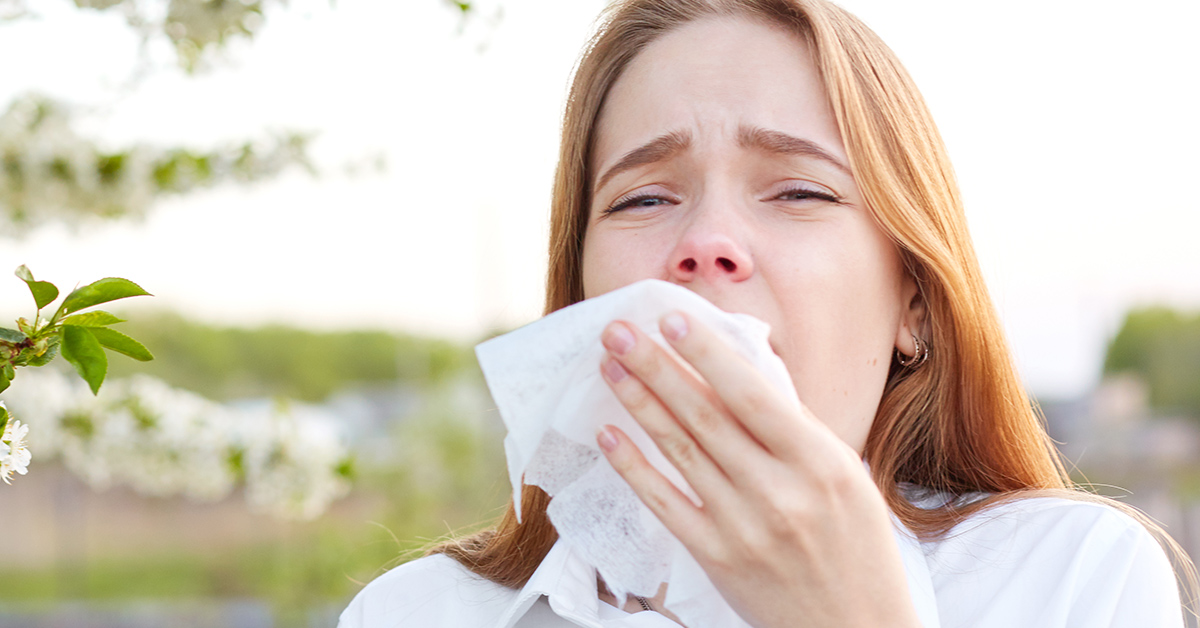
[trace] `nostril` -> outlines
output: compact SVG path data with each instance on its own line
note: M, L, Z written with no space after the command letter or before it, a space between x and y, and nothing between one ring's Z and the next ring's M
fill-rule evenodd
M737 265L733 261L723 257L717 258L717 262L725 271L729 272L733 272L737 269Z
M680 263L680 267L688 272L692 272L696 270L697 262L692 258L687 258Z

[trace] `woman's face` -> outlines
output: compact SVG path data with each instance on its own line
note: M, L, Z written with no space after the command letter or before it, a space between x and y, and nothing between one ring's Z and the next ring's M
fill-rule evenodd
M853 179L832 111L806 42L783 30L743 19L711 18L687 24L659 38L636 57L613 86L601 111L591 168L595 175L583 255L584 295L592 297L649 277L688 287L726 311L748 313L771 324L771 344L787 365L802 402L860 454L883 391L894 347L913 354L909 329L916 324L915 288L894 247L870 214Z

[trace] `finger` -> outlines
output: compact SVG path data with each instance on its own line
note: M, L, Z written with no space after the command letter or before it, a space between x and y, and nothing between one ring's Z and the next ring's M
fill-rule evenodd
M660 320L660 328L671 347L697 371L709 383L716 395L738 420L745 430L774 455L784 460L793 460L804 452L803 439L806 427L817 421L803 406L782 396L759 371L710 328L681 312L673 312Z
M628 436L615 426L607 425L597 432L597 442L611 465L667 529L695 555L697 550L712 546L712 542L717 539L713 524L707 517L703 508L699 508L670 481L654 468Z
M617 321L607 327L601 339L622 367L636 376L614 383L606 367L604 371L618 396L672 463L697 487L707 483L707 469L697 465L698 451L721 473L737 484L763 471L756 464L765 452L730 414L711 387L665 349L633 326ZM689 474L700 476L694 483Z
M618 399L650 437L659 450L678 471L697 494L704 504L709 505L725 502L733 495L730 481L709 454L687 431L655 395L637 378L631 376L615 358L608 356L602 366L602 373Z

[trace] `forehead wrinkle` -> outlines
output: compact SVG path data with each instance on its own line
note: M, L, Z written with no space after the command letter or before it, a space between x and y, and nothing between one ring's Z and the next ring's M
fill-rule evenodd
M741 148L763 151L767 153L813 157L830 163L850 176L850 168L815 142L793 136L783 132L754 126L740 126L738 132L738 143Z
M610 180L617 175L641 166L652 164L668 159L679 153L688 149L691 143L691 133L681 130L677 130L659 136L647 143L627 153L599 179L598 183L594 189L599 190Z

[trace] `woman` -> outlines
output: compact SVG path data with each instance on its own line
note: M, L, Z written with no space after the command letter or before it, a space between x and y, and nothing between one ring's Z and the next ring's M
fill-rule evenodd
M684 285L728 311L749 313L772 324L771 344L787 366L804 407L794 411L707 329L679 313L661 320L662 332L687 366L621 320L612 322L601 339L610 354L599 367L617 396L700 495L699 508L654 470L620 430L604 429L596 439L611 464L692 554L733 609L751 626L919 626L891 529L890 512L922 539L941 626L1182 626L1182 614L1169 561L1151 531L1174 553L1177 546L1133 510L1075 490L1020 384L972 250L954 177L938 133L914 85L890 51L858 20L823 0L624 0L613 5L579 63L567 107L553 203L547 312L649 277ZM362 591L342 616L342 626L671 626L675 618L664 605L667 582L655 597L630 599L622 609L594 574L562 545L546 516L546 494L527 485L519 524L511 507L495 529L437 546L428 557L392 570Z

